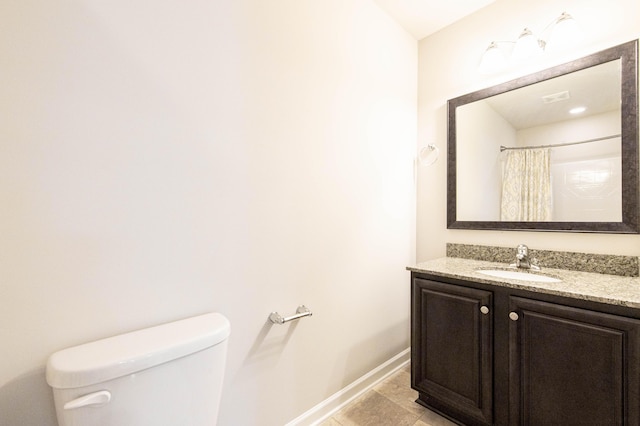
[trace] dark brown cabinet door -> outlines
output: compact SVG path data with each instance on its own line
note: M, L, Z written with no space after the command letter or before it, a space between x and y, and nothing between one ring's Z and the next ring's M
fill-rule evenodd
M640 321L634 319L517 297L510 297L509 366L510 424L515 425L610 426L619 425L639 425L640 387L638 359L640 354Z
M412 387L419 392L418 402L430 408L459 420L468 425L491 425L493 416L492 397L493 388L492 351L492 292L416 278L413 282L412 297Z

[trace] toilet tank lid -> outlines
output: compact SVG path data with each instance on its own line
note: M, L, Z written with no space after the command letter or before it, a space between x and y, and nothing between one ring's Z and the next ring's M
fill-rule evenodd
M218 313L210 313L99 340L62 350L51 355L48 360L46 370L46 380L51 387L59 389L73 388L91 385L131 374L205 349L225 341L230 333L230 324L226 317Z

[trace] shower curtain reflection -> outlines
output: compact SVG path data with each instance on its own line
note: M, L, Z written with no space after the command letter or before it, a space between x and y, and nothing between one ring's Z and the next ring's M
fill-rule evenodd
M550 163L550 150L546 148L534 148L532 149L508 150L503 152L502 175L501 221L552 221L552 197Z

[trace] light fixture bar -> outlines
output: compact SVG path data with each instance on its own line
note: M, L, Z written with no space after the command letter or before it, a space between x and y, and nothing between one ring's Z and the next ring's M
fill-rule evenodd
M516 41L492 41L482 56L479 67L479 71L484 74L488 74L499 71L507 66L509 61L518 61L527 60L542 55L550 46L554 51L571 46L576 41L577 27L575 20L570 14L563 12L559 16L546 26L541 35L541 37L537 37L530 28L525 27ZM511 43L515 44L513 49L509 58L500 48L500 43ZM542 37L549 31L548 37Z

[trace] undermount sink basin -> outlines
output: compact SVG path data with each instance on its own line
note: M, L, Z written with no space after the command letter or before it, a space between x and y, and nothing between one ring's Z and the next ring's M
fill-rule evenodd
M561 280L553 277L541 274L535 273L526 272L514 270L490 269L478 269L477 272L487 275L499 278L514 279L525 281L536 282L545 282L549 283L556 282L561 282Z

